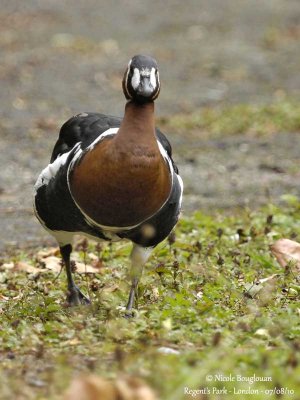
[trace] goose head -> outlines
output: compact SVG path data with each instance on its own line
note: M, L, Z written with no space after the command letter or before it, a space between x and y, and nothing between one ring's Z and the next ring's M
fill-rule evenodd
M136 55L129 61L128 66L125 72L122 84L124 94L127 99L141 104L154 101L158 97L160 89L160 84L158 68L156 60L150 56L140 55Z

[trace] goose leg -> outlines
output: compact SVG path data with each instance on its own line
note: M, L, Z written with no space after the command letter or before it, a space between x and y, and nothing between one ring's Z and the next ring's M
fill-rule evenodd
M132 282L130 290L129 297L126 308L126 315L131 313L133 307L135 302L135 298L137 297L137 290L139 279L138 277L134 277L133 279L132 277Z
M138 283L143 271L143 266L147 261L151 254L153 248L147 247L147 248L134 244L131 254L131 269L130 274L132 283L126 308L125 316L129 317L133 315L133 308L137 300L137 293Z
M70 306L75 306L83 304L86 305L86 304L90 304L90 300L82 293L75 283L73 279L71 268L70 255L72 251L72 247L71 244L69 244L64 246L60 247L60 251L66 268L68 288L67 301Z

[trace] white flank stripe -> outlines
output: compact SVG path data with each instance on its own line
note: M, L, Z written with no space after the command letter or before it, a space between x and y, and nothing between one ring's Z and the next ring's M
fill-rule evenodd
M169 168L171 172L172 184L172 188L173 186L173 177L174 171L173 166L171 160L168 155L162 144L157 140L158 145L160 152L164 158L167 162L169 166Z
M72 150L68 152L61 155L56 158L54 162L50 164L45 168L43 169L36 182L34 186L35 192L42 186L48 184L51 179L55 177L58 171L66 162L69 155Z
M184 187L182 178L180 177L181 176L177 174L177 176L181 189L181 193L179 203L181 209L182 203L183 193L183 189Z

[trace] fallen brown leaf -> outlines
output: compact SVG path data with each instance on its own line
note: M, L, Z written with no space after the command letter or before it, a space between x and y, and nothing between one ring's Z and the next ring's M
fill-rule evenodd
M80 262L76 262L76 269L77 273L98 273L99 271L98 269L88 264L84 265L86 264Z
M99 259L97 255L93 253L89 252L91 253L88 253L88 255L89 259L93 262L97 262Z
M59 273L61 270L61 258L59 252L59 248L55 247L39 251L36 256L36 261L40 264L40 268L35 267L28 263L23 261L3 263L0 267L1 270L8 270L23 271L27 273L34 273L45 272L45 268L55 273ZM95 259L96 255L92 261L96 265L85 264L79 261L79 255L75 253L73 257L76 262L76 272L80 274L89 273L94 274L100 272L103 264Z
M126 400L158 400L152 389L147 385L141 379L134 377L124 377L126 378L116 379L115 384L118 390L118 396L115 400L121 399Z
M91 375L92 376L81 377L74 379L64 398L64 400L112 400L117 399L117 390L112 383L100 377L95 376Z
M87 375L89 376L84 376L74 379L65 395L64 400L158 400L151 388L148 386L141 380L135 377L124 377L113 380L115 381L110 381L101 377L93 375Z
M44 267L52 271L57 273L60 272L61 268L61 258L59 257L54 256L51 256L41 259L41 263L45 266ZM90 265L85 265L84 263L80 262L76 262L76 272L80 274L87 273L98 273L99 271L98 269Z
M15 263L13 270L19 271L23 271L29 273L37 273L41 270L25 262L20 261Z
M43 266L48 269L56 273L60 272L61 268L61 260L59 257L53 256L49 256L40 260Z
M51 256L59 256L60 252L58 247L51 247L46 249L38 251L37 255L36 253L36 257L38 260Z
M14 267L14 263L12 262L8 263L5 263L1 265L1 270L9 269L13 269Z
M263 284L264 283L268 282L272 282L274 280L279 277L279 274L272 274L272 275L265 278L263 278L259 279L259 282Z
M18 299L22 297L22 294L20 294L16 296L12 297L8 297L1 294L0 295L0 299L4 301L14 300Z
M290 262L294 262L299 270L300 268L300 244L297 242L287 239L279 239L271 246L270 247L272 253L275 257L281 266L284 267Z
M15 271L23 271L27 273L37 273L41 270L25 262L19 261L18 262L14 262L6 263L2 264L1 267L2 270L9 269Z

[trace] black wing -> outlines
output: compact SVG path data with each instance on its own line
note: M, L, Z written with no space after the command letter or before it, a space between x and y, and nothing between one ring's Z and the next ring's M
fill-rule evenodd
M60 131L59 137L54 147L50 162L51 163L61 154L68 152L74 147L76 143L81 142L82 150L88 146L101 134L110 128L119 127L121 123L122 118L96 113L82 113L73 117L64 123Z

